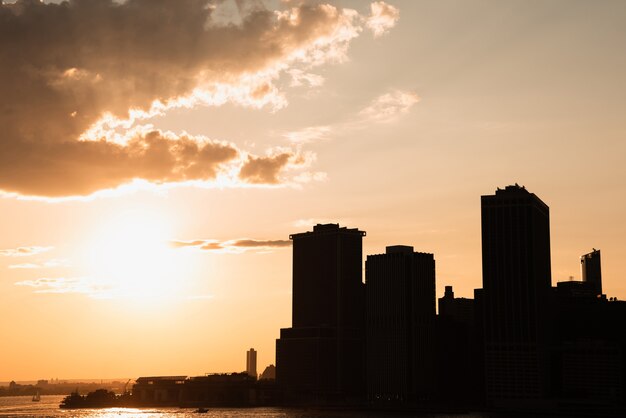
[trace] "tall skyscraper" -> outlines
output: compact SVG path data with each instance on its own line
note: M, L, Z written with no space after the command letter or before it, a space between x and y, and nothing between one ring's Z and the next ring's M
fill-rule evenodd
M581 256L582 281L588 283L593 290L596 296L602 295L602 286L601 263L601 257L600 250L593 249L593 252Z
M287 396L295 400L299 399L313 401L343 400L361 396L364 391L364 285L362 281L362 239L366 233L357 229L350 229L334 224L317 224L312 231L290 235L293 245L293 263L292 328L281 329L281 335L277 341L276 366L277 383L285 389Z
M254 348L252 348L246 352L246 371L249 376L257 378L257 353Z
M368 256L366 262L366 292L367 296L366 337L367 394L370 401L383 403L394 402L415 402L432 399L435 379L434 344L435 298L435 262L433 254L414 252L411 246L391 246L386 248L386 253Z
M493 405L510 403L522 399L540 399L546 395L549 387L547 348L550 321L549 304L551 280L549 209L539 198L521 186L508 186L503 190L498 189L495 194L481 197L483 293L484 313L485 372L487 401Z

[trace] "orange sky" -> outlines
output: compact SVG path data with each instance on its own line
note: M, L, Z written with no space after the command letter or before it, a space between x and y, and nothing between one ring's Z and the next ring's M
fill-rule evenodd
M201 2L168 1L159 9L151 2L135 0L120 4L84 0L71 6L6 4L0 10L0 62L12 64L0 66L0 289L1 381L47 378L88 378L240 371L245 368L245 350L257 348L259 371L274 361L274 341L281 327L291 326L291 254L287 236L310 229L315 222L336 222L365 230L364 255L383 252L386 245L405 244L436 255L438 296L451 283L457 296L469 297L481 283L480 246L480 196L518 181L551 207L552 282L580 277L579 256L595 247L602 250L604 293L626 299L625 264L626 156L626 56L624 52L626 5L622 1L480 2L455 1L321 2L280 1L244 2L240 10L229 0L213 8L198 8Z

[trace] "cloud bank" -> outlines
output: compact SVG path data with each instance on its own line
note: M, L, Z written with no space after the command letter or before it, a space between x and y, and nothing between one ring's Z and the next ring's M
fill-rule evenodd
M0 126L4 127L0 139L0 190L24 195L53 197L90 194L100 190L114 188L140 178L158 184L192 180L213 181L222 173L240 169L239 181L255 184L274 184L280 181L279 170L293 160L292 156L253 157L247 155L232 144L188 135L165 134L157 130L133 129L141 120L176 107L217 106L230 102L245 106L279 108L286 105L286 99L273 83L280 75L290 72L295 84L319 86L324 80L306 70L325 63L344 61L349 43L367 27L379 36L395 24L394 8L382 2L373 3L370 17L326 4L302 5L272 12L258 7L241 7L241 22L224 24L214 17L215 3L208 0L128 0L122 3L111 0L73 0L59 4L48 4L31 0L19 0L13 4L0 4Z

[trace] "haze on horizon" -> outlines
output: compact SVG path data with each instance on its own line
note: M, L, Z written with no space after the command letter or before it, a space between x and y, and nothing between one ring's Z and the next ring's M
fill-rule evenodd
M552 282L580 278L579 257L594 247L602 250L603 285L607 295L625 300L626 206L626 105L625 2L572 1L343 1L75 0L68 3L18 0L0 5L0 288L1 381L49 378L109 378L242 371L247 348L258 349L258 372L274 361L275 339L291 318L291 256L289 234L310 230L315 223L335 222L366 231L363 256L384 252L385 245L404 244L436 256L438 298L446 285L453 285L457 296L472 297L473 289L481 287L480 197L516 181L551 206Z

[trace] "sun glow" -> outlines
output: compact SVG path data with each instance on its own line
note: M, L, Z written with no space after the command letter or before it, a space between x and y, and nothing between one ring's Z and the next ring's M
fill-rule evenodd
M174 299L183 295L185 290L184 281L180 279L185 275L185 264L179 255L169 247L168 242L171 236L172 225L163 214L137 210L120 213L100 225L87 246L85 258L90 279L99 284L103 290L101 297L120 298L146 302Z

